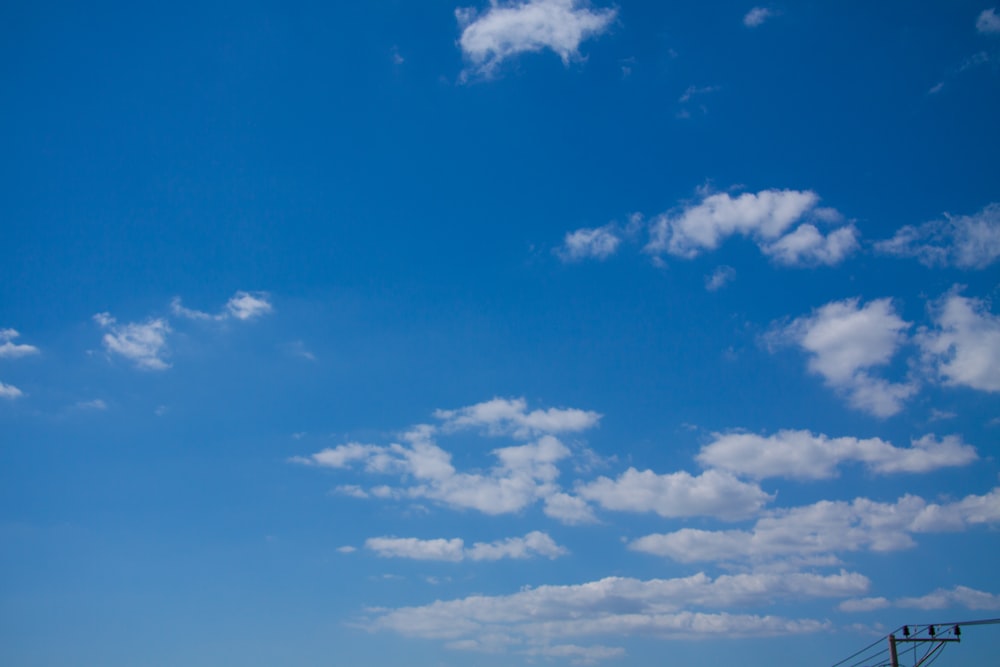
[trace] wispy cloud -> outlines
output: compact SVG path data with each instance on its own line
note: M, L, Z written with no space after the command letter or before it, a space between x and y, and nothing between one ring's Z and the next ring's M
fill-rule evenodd
M946 215L944 220L928 222L918 226L903 226L892 238L875 243L875 249L880 252L901 257L913 257L926 266L954 266L965 269L983 269L995 262L1000 255L1000 203L991 203L975 214L967 216L956 216Z
M491 0L489 8L481 14L472 8L459 8L455 13L462 31L459 44L463 54L470 64L461 76L464 81L473 75L488 78L495 75L499 67L505 60L526 52L537 52L547 49L557 53L565 64L579 57L579 46L586 39L599 35L608 29L616 17L616 9L591 9L578 0L531 0L508 2Z
M745 14L743 18L743 24L749 28L754 28L758 27L775 15L774 11L765 7L754 7Z
M736 272L734 268L729 266L724 265L716 268L711 275L706 277L705 286L708 291L716 291L720 289L730 282L735 278Z
M165 319L150 319L144 322L119 325L115 319L106 312L94 315L94 319L97 324L108 331L103 337L104 348L110 353L124 357L133 363L138 368L145 370L166 370L170 365L164 359L167 349L166 339L171 330Z
M997 15L995 8L989 8L981 12L977 18L976 23L976 27L977 31L983 34L1000 34L1000 16Z
M257 292L237 291L227 302L219 313L214 314L185 307L180 297L174 297L171 303L171 311L174 316L188 319L212 321L222 321L233 318L243 321L254 319L272 313L274 309L267 292Z

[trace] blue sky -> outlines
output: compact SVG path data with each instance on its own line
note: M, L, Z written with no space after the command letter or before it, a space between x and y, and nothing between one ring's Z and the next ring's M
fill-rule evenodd
M831 663L901 624L1000 617L1000 463L1000 169L1000 8L985 3L807 2L781 4L541 0L471 3L377 1L368 3L10 4L0 11L0 230L0 662L12 665L437 665ZM969 630L938 664L983 661L1000 650L1000 635L987 627Z

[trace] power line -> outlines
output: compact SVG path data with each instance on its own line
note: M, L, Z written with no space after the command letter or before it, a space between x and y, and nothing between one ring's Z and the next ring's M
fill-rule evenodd
M961 642L961 628L969 627L1000 624L1000 618L991 618L952 622L905 625L899 627L863 648L834 664L830 667L900 667L900 655L898 649L900 644L910 644L912 648L912 667L929 667L939 658L947 644ZM917 655L917 647L925 644L927 648L918 659Z

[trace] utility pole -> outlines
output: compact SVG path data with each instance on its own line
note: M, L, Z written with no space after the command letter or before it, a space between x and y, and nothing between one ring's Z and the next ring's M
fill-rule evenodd
M918 667L942 649L945 643L960 642L961 630L959 625L955 624L951 629L953 637L943 637L938 630L942 629L933 625L929 625L922 629L918 628L916 633L911 637L910 626L902 626L903 637L898 639L891 632L888 636L890 659L890 667L899 667L897 644L902 643L918 643L931 644L930 648L925 652L924 656L914 663L913 667Z

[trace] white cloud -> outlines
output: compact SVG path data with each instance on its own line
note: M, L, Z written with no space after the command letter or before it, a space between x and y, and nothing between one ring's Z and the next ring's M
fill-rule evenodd
M23 396L23 392L15 386L1 382L0 383L0 398L7 399L14 399Z
M762 251L779 263L787 266L834 265L838 264L855 251L858 247L857 230L851 225L841 227L824 236L814 224L804 223L792 232L771 243L766 243L761 246Z
M347 545L336 548L339 553L348 554L353 553L357 550L356 547L350 545Z
M671 533L647 535L630 543L630 549L669 558L679 562L765 562L791 557L812 557L864 550L886 552L910 548L915 545L912 535L918 533L962 531L976 524L1000 524L1000 486L983 496L971 495L959 501L943 504L928 503L920 497L908 495L891 504L860 498L850 501L821 501L810 505L767 512L750 530L713 531L694 529L682 529Z
M711 469L695 477L684 471L660 475L648 470L642 472L630 467L614 481L604 476L578 487L577 492L580 496L610 510L637 512L654 512L663 517L670 518L701 516L711 516L729 520L734 520L751 516L773 498L756 485L741 481L728 473Z
M976 28L978 32L985 34L995 34L1000 33L1000 16L996 15L996 8L991 8L982 11L978 17L976 23Z
M234 296L230 298L225 307L227 312L232 316L240 320L247 320L256 318L273 312L273 307L269 300L269 295L265 292L252 292L238 291Z
M616 16L616 9L590 9L578 0L530 0L502 3L497 0L491 0L489 9L480 15L472 8L456 9L456 16L462 29L459 45L471 67L463 73L463 79L473 74L488 78L493 75L504 60L522 53L551 49L566 63L579 57L579 47L582 42L607 30Z
M714 250L730 236L738 235L752 238L764 253L780 264L795 266L838 263L857 248L856 231L851 225L841 225L824 237L815 224L840 224L840 215L830 209L818 208L819 197L812 191L778 190L765 190L757 193L744 193L735 197L727 193L712 194L674 214L663 214L650 223L650 240L645 248L647 252L657 254L665 252L680 257L693 258L705 251ZM790 228L801 222L794 230Z
M754 28L761 25L775 14L771 9L760 7L754 7L744 16L743 21L744 25L749 28Z
M179 297L174 297L171 302L171 311L174 316L190 319L201 320L222 321L233 318L243 321L254 319L273 312L273 306L270 301L270 295L266 292L255 292L237 291L227 302L219 313L213 314L185 307Z
M890 607L930 610L935 609L948 609L961 607L972 610L993 610L1000 609L1000 595L990 593L959 585L949 589L940 588L928 594L917 597L904 597L891 601L884 597L849 599L839 604L838 609L845 612L864 612L880 610Z
M858 573L842 572L830 575L802 573L724 575L713 579L702 573L683 578L643 580L619 577L610 577L578 585L542 586L503 596L477 596L389 610L376 610L372 628L395 631L403 635L450 641L450 646L469 649L510 648L538 655L538 649L563 640L645 636L667 639L717 637L768 636L818 631L828 626L823 622L785 619L780 617L695 611L702 609L753 607L772 604L781 600L848 597L866 593L871 582Z
M419 560L431 560L458 561L463 560L463 542L460 538L448 539L436 539L424 540L413 538L378 537L366 539L365 548L375 551L381 557L395 557Z
M875 243L875 249L883 253L903 257L913 257L927 266L954 266L965 269L982 269L995 262L1000 255L1000 203L991 203L974 215L964 216L946 216L945 220L928 222L918 226L905 226L898 230L893 238Z
M560 644L543 646L527 649L523 653L529 656L539 656L551 658L569 658L573 664L593 664L600 660L623 657L626 653L625 649L621 647L611 647L600 645L583 646L572 644Z
M706 278L706 289L709 291L716 291L720 289L730 282L735 278L736 272L732 267L724 265L716 268L714 272Z
M700 86L690 85L679 98L678 102L683 104L689 102L693 97L718 92L722 88L716 85Z
M522 537L515 537L488 543L478 542L467 549L462 538L424 540L415 538L379 537L366 540L365 547L383 557L391 557L426 560L459 562L466 559L474 561L494 561L504 559L525 559L542 556L552 559L565 555L569 552L559 545L545 532L533 531Z
M538 555L553 559L568 554L567 550L559 545L546 533L539 531L532 531L523 537L511 538L490 543L476 543L467 552L468 559L490 561L508 558L515 559L524 559Z
M979 390L993 392L1000 391L1000 317L989 313L985 302L951 293L932 306L935 329L921 331L917 339L925 358L945 384L971 387Z
M19 332L13 329L0 329L0 359L5 358L18 358L39 353L39 349L34 346L26 344L17 344L12 341L20 336Z
M933 609L946 609L960 607L973 610L993 610L1000 609L1000 595L993 594L977 590L964 586L957 586L952 589L938 589L926 595L919 597L902 598L895 601L895 606L905 608L912 608L928 610Z
M601 417L600 413L571 408L565 409L553 408L528 412L526 400L522 398L509 399L495 398L474 405L452 410L436 410L434 416L444 422L443 427L447 430L481 427L486 428L491 435L513 435L520 438L524 438L539 434L583 431L596 426Z
M395 487L376 487L366 492L358 487L350 486L340 492L359 497L369 494L379 498L428 499L456 509L472 509L491 515L513 513L561 491L555 481L559 475L558 462L570 456L570 450L553 436L546 435L531 443L491 450L499 463L484 473L458 472L451 463L451 455L432 441L433 428L419 427L404 435L407 443L381 446L350 443L327 449L306 457L293 457L290 462L336 468L347 468L359 463L369 473L398 475L409 486Z
M548 516L566 524L572 524L593 523L597 520L588 504L581 498L564 493L558 492L546 497L543 511Z
M613 226L607 225L599 228L583 228L566 233L563 245L556 249L556 254L565 262L572 262L587 259L595 259L602 260L614 254L622 241Z
M104 411L108 409L107 403L102 399L95 399L91 400L78 402L75 407L79 409Z
M975 448L962 442L960 436L948 436L938 441L932 433L913 441L910 447L900 448L878 438L860 439L852 437L831 438L822 434L815 435L808 431L783 430L768 437L747 433L715 434L713 442L703 447L697 458L702 465L756 478L782 477L796 479L820 479L836 477L839 464L852 461L863 463L871 471L884 474L904 472L909 473L923 473L945 467L966 465L978 459Z
M93 318L100 326L109 331L103 337L103 343L106 350L124 357L134 363L138 368L146 370L164 370L170 366L163 358L167 350L166 339L171 330L166 321L162 319L150 319L143 323L129 323L121 326L107 313L97 313Z
M868 597L864 598L858 598L846 600L840 603L837 608L841 611L846 612L864 612L880 610L891 606L889 600L884 597Z
M778 333L778 337L792 341L810 354L808 366L811 371L822 376L827 385L844 394L853 407L881 417L891 416L902 409L903 402L917 391L917 384L910 382L896 384L870 375L869 370L875 367L887 365L906 338L905 332L912 325L898 317L890 299L881 299L870 302L862 307L857 298L825 304L808 316L798 318Z

